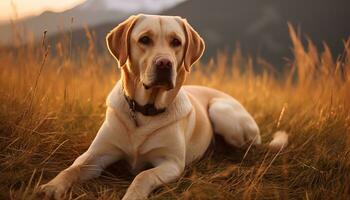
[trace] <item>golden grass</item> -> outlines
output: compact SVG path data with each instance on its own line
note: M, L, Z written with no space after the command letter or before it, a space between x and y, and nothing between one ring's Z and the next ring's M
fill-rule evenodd
M234 149L225 144L218 136L204 158L188 167L180 180L157 189L152 195L150 199L349 199L350 189L350 53L350 41L344 44L344 54L334 59L326 44L323 52L319 54L310 40L306 49L301 43L291 26L290 31L295 59L280 73L273 72L263 61L261 73L254 73L252 60L243 58L239 50L232 56L232 65L227 67L228 56L219 55L215 61L195 66L187 83L204 85L222 90L237 98L252 114L261 128L263 143L270 141L272 133L283 128L290 133L290 145L286 150L278 154L270 152L265 148L254 148L247 150ZM76 53L69 48L69 42L63 42L51 46L57 53L52 56L44 39L41 49L31 45L13 50L0 49L0 199L36 199L34 193L38 184L46 182L72 163L75 158L88 148L104 118L105 107L105 98L119 77L119 73L114 62L109 55L97 55L93 45ZM127 171L124 163L117 163L108 168L101 177L73 187L69 194L70 199L117 199L122 197L133 177ZM87 30L88 41L92 45L93 37Z

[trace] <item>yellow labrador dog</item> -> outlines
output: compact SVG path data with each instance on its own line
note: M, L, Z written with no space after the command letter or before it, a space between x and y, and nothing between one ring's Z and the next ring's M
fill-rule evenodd
M46 197L63 198L66 192L74 183L98 177L102 170L108 165L121 159L127 160L134 172L139 172L127 190L123 200L144 199L156 188L163 184L177 179L184 170L185 166L202 157L211 142L214 132L222 135L227 142L233 146L240 147L246 144L260 144L261 140L258 127L255 121L239 102L225 93L209 88L197 86L182 86L192 66L201 56L205 48L204 41L185 19L173 16L138 15L132 16L112 30L107 36L106 40L109 51L118 62L121 69L121 77L107 98L107 105L106 118L90 147L68 168L59 173L55 178L48 183L41 186L40 190ZM281 148L287 144L287 135L280 131L269 145L275 148ZM142 171L144 164L151 164L153 168Z

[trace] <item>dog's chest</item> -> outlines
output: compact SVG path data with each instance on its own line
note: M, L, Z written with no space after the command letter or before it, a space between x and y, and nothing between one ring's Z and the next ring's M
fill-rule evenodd
M132 169L132 171L137 171L144 167L144 165L151 162L151 158L155 157L156 156L154 152L155 149L160 149L163 145L161 141L161 136L157 135L157 133L148 133L143 130L136 130L136 131L130 134L127 141L124 145L124 151L126 154L126 159L130 165Z

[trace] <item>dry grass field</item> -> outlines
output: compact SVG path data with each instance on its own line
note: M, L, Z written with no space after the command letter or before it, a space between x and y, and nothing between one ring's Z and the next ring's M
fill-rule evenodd
M288 131L290 136L290 145L283 152L270 152L265 146L247 149L235 149L225 144L221 138L216 137L205 157L187 168L179 180L158 189L151 195L150 199L350 199L350 40L344 43L344 55L332 55L326 44L323 50L318 51L310 40L305 48L301 43L301 39L290 26L290 33L293 44L294 57L289 60L281 72L277 72L268 64L262 61L258 62L259 73L254 72L252 59L242 56L238 48L233 56L218 55L214 60L206 64L198 63L187 80L187 84L199 84L219 89L228 93L239 100L255 118L261 129L263 143L271 140L273 132L282 129ZM30 45L15 49L0 48L0 199L40 199L35 195L38 185L48 181L72 163L74 159L88 148L104 118L106 96L118 79L120 73L110 55L98 55L92 44L92 35L87 30L87 47L80 49L78 54L64 39L61 43L48 45L44 40L40 49ZM128 172L126 163L118 162L104 171L101 177L84 183L75 185L68 195L68 199L120 199L134 177ZM51 54L50 48L55 50L56 54Z

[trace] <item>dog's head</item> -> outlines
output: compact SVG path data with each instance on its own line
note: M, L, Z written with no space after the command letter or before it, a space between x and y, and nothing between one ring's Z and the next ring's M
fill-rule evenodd
M134 76L135 79L146 89L155 88L159 88L167 90L171 90L175 87L180 87L183 82L178 80L182 74L188 72L190 68L201 56L204 50L204 42L195 30L190 26L186 20L179 17L173 16L139 15L130 17L115 28L108 34L106 39L108 48L110 52L119 63L119 66Z

